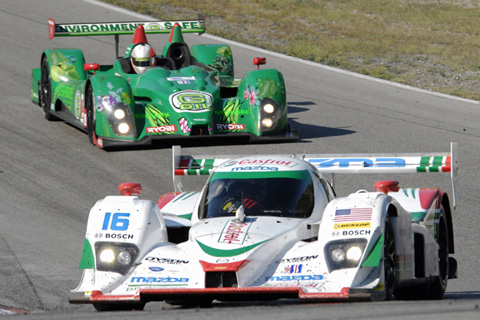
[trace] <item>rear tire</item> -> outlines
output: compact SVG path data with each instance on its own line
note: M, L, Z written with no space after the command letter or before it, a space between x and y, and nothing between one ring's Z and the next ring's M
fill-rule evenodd
M45 55L41 64L41 76L40 105L44 112L45 119L49 121L54 121L59 119L50 112L51 99L51 80L49 67L48 60Z
M438 236L437 240L438 248L438 263L439 275L428 282L424 284L411 286L410 287L400 288L396 290L395 295L397 299L410 300L437 300L442 299L447 286L449 271L449 238L447 221L444 207L442 205L439 218L438 227Z
M424 298L430 300L437 300L442 299L444 294L446 290L448 280L449 270L449 239L447 223L445 210L442 204L439 218L438 229L438 262L439 276L434 279L433 283L428 286L425 293Z

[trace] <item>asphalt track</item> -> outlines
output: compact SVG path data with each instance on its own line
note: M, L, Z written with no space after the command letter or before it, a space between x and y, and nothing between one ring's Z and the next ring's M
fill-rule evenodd
M396 301L373 303L315 304L300 304L296 302L235 304L215 304L211 309L177 309L162 303L148 303L144 312L114 313L96 313L91 305L70 305L67 300L69 291L78 285L81 274L77 268L80 260L88 212L96 201L110 194L116 194L118 184L127 181L140 182L143 186L142 198L156 199L165 192L172 191L171 174L171 151L169 147L144 150L106 152L89 144L85 134L62 122L46 122L40 108L32 104L30 99L31 69L39 67L41 51L48 48L77 47L83 49L88 62L111 63L115 53L113 37L81 37L47 39L47 18L51 17L60 22L132 21L140 18L131 13L91 1L63 0L1 0L0 5L0 78L0 316L26 312L14 319L98 319L123 318L221 319L227 317L257 319L432 319L478 319L480 299L478 194L480 175L477 157L480 145L480 105L476 102L437 94L376 80L232 43L237 78L253 68L252 57L267 56L267 67L279 69L286 77L290 124L300 131L301 141L296 143L257 145L252 144L195 146L184 148L185 153L199 154L320 153L374 153L448 151L450 141L458 141L460 169L457 182L457 209L454 213L456 256L459 263L459 278L450 282L444 301ZM371 189L376 179L397 178L403 186L437 186L450 190L448 175L427 175L400 176L337 176L336 189L340 196L359 189ZM189 43L220 43L226 41L207 35L185 37ZM155 48L161 48L167 36L154 36L149 39ZM121 41L122 49L130 39L124 36Z

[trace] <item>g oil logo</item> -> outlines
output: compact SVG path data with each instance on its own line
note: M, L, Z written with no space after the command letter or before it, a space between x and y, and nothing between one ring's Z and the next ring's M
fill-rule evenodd
M171 104L177 112L200 112L209 111L212 105L213 97L211 94L205 92L189 90L187 91L183 91L172 94L169 99Z

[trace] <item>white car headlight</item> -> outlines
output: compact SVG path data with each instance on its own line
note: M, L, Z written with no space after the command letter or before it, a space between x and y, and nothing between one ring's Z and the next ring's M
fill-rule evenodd
M131 254L127 251L123 251L119 252L117 259L118 262L123 265L127 265L131 263L132 258Z
M362 255L363 251L360 247L356 246L353 246L349 248L346 253L346 258L349 260L357 262L359 261Z
M328 267L330 272L341 269L352 268L356 268L361 261L362 257L367 244L367 239L345 239L343 240L338 240L330 242L325 246L325 255L327 262Z
M115 258L115 254L112 249L105 249L101 251L100 256L99 256L101 261L105 263L109 263L113 262Z
M333 261L338 263L344 261L346 257L345 251L341 248L334 248L331 253L331 257Z
M138 257L139 249L135 244L127 243L98 242L97 242L95 243L96 261L96 270L119 273L125 275Z

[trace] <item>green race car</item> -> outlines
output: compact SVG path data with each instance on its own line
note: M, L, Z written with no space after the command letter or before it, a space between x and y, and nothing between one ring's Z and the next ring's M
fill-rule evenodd
M83 52L78 49L51 49L43 51L40 68L32 69L32 101L42 107L47 120L63 120L87 132L91 142L101 148L144 145L167 138L248 137L250 141L298 141L298 132L290 129L287 119L286 90L283 76L278 70L258 68L266 62L264 58L254 58L257 68L249 72L241 79L234 78L232 51L228 45L211 44L187 46L183 38L183 33L204 33L205 21L201 15L197 20L62 24L56 24L53 19L49 19L49 37L70 36L115 35L117 59L110 65L101 65L94 63L86 63ZM147 42L146 34L163 34L171 34L161 53L157 55ZM133 42L127 49L124 58L118 55L118 36L134 34ZM140 42L149 57L137 57Z

